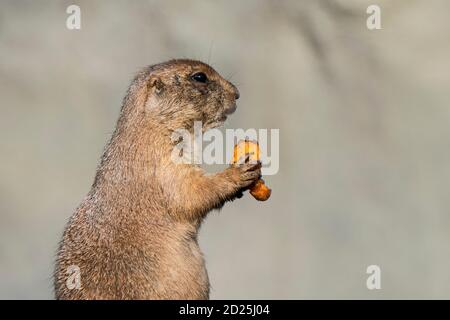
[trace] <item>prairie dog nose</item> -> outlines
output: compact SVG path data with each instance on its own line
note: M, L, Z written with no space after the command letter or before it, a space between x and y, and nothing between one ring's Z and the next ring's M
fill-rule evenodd
M239 100L240 94L239 90L235 87L235 97L236 101L238 98Z

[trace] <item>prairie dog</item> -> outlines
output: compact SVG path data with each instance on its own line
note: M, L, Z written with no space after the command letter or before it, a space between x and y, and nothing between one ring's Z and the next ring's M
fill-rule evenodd
M235 86L223 78L209 65L195 60L173 60L147 67L134 78L124 99L115 131L105 149L91 189L71 218L65 230L58 253L54 278L56 299L209 299L209 282L202 255L197 242L197 235L200 224L208 212L237 197L261 176L261 167L259 163L247 163L230 166L223 171L215 174L206 174L198 165L176 164L171 159L171 153L174 146L171 135L174 130L180 128L192 129L194 121L202 121L204 130L220 126L229 114L235 111L239 92ZM81 288L70 289L66 284L69 274L67 270L71 266L76 266L80 272Z

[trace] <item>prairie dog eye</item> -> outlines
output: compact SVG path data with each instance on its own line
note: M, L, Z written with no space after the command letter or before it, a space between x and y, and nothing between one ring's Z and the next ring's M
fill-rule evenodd
M192 75L192 79L198 82L203 83L205 83L209 80L208 79L205 73L202 72L198 72Z

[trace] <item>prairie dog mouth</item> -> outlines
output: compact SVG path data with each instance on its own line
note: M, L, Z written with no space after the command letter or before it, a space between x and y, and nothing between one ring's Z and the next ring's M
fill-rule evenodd
M210 127L213 128L221 127L227 119L229 115L233 114L236 110L238 105L234 104L232 106L225 109L220 113L214 122Z
M226 109L225 109L224 113L225 115L229 115L235 112L237 108L237 106L238 105L234 104L232 106Z

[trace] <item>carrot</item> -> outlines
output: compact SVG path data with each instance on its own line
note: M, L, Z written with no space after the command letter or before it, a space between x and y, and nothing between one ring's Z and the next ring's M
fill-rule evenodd
M250 161L256 161L260 159L260 151L258 143L256 142L246 140L242 141L235 145L234 150L233 157L233 161L234 165L242 156L248 155ZM254 183L250 188L250 194L257 200L262 201L266 201L270 197L271 193L271 189L266 186L263 179L260 179Z

